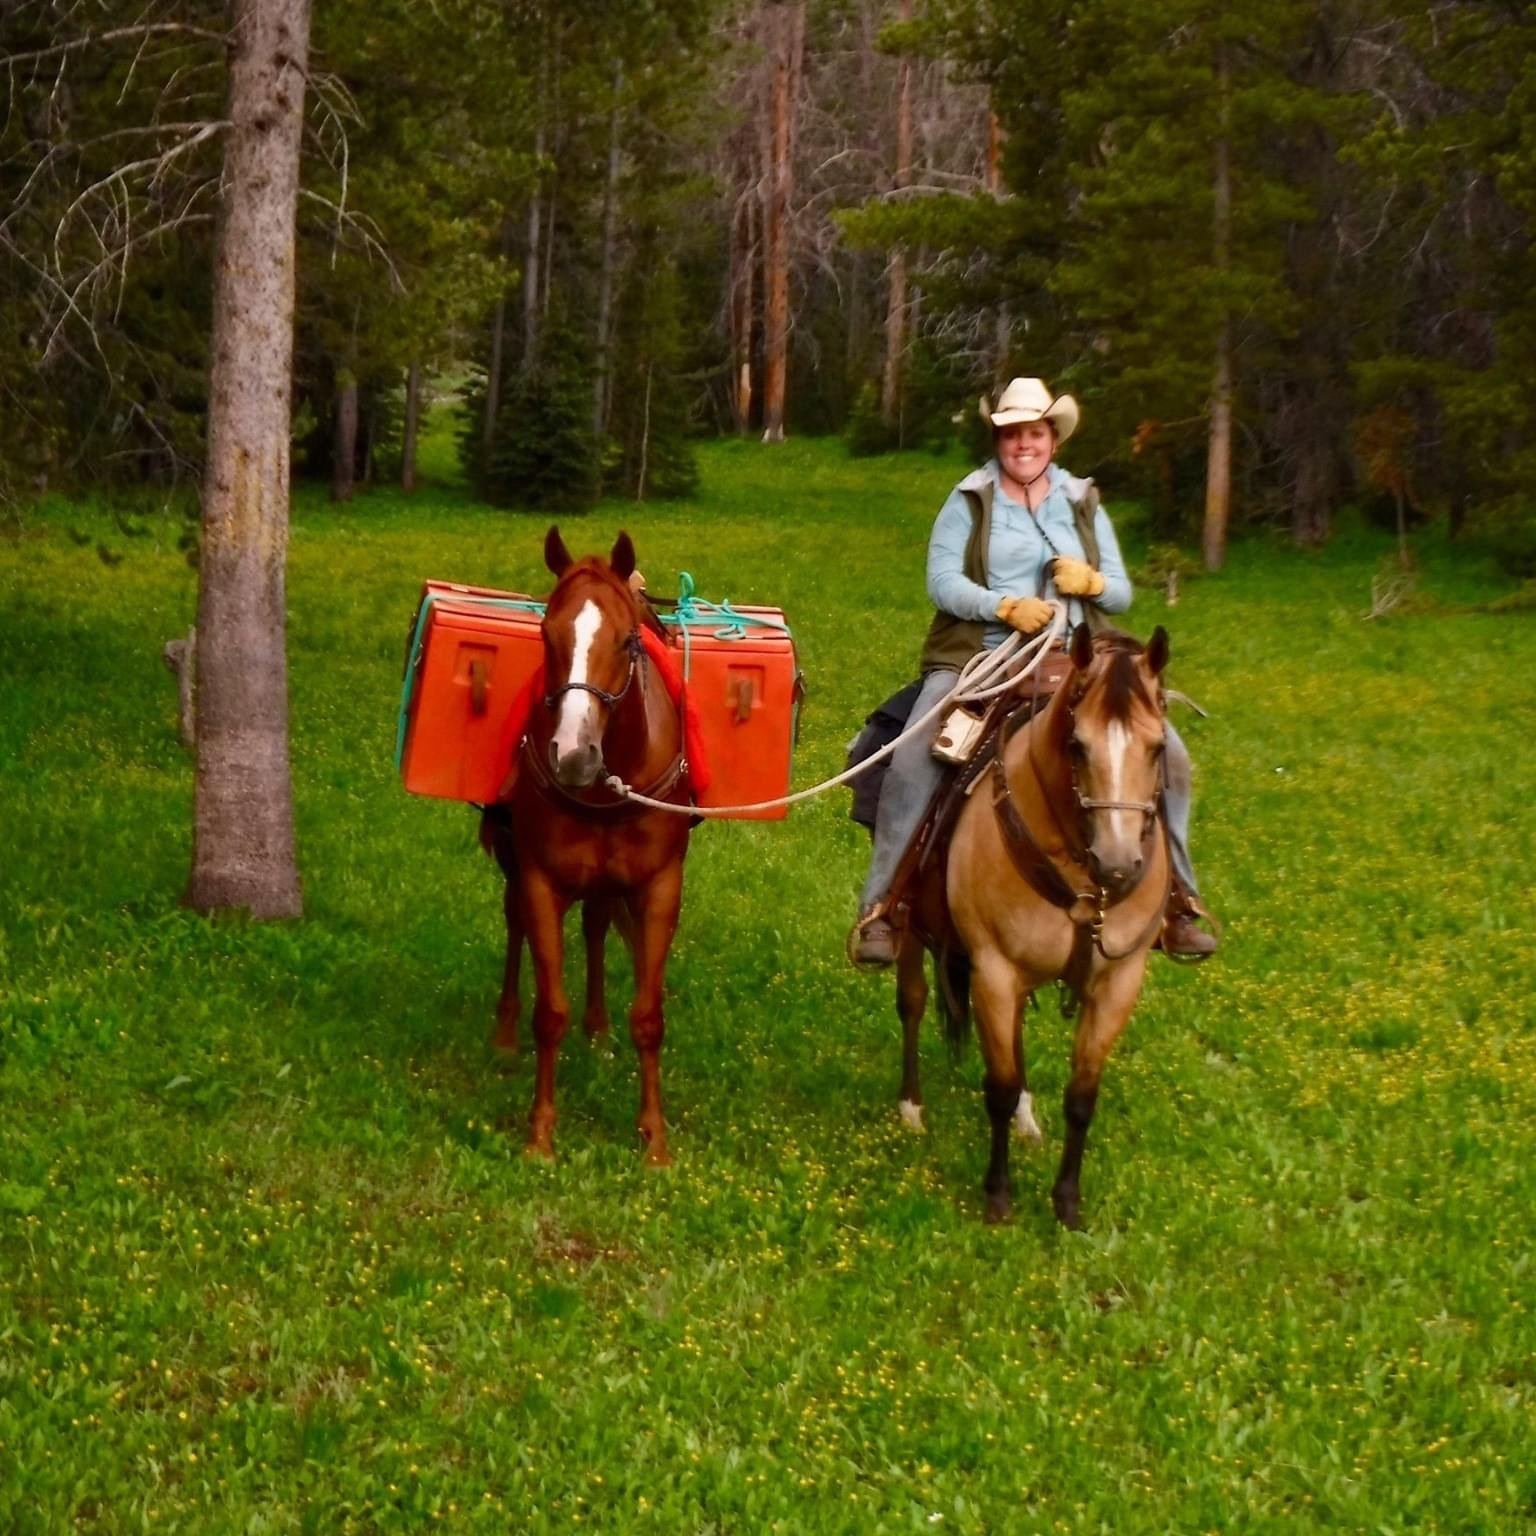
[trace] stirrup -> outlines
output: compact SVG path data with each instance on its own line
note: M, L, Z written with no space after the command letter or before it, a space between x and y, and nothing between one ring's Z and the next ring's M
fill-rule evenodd
M845 952L851 966L857 971L864 974L872 974L888 969L898 956L902 931L894 920L886 902L882 900L876 902L860 914L849 931L845 944ZM856 954L856 947L868 926L875 921L884 921L891 930L893 938L893 956L891 962L879 963L859 959Z

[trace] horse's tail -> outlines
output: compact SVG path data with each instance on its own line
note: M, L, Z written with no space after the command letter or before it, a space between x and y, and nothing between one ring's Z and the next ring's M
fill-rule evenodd
M946 1038L953 1056L958 1058L962 1052L969 1032L971 965L968 954L961 947L945 945L935 952L935 966L940 1013Z

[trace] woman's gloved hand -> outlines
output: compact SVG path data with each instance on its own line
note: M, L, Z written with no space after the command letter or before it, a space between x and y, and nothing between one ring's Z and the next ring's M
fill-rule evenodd
M1032 596L1010 596L1003 599L995 610L997 618L1022 634L1032 635L1045 628L1051 621L1054 611L1053 605L1045 599Z
M1053 562L1053 582L1058 592L1065 596L1097 597L1105 591L1105 580L1103 575L1085 562L1069 556L1057 556Z

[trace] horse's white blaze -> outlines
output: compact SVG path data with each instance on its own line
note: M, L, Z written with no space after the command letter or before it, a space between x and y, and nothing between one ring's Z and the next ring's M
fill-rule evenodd
M899 1107L900 1117L905 1125L911 1129L920 1132L924 1131L923 1110L922 1105L907 1099L901 1099Z
M1043 1141L1043 1133L1034 1115L1032 1097L1028 1091L1022 1091L1014 1117L1014 1127L1016 1135L1023 1139L1038 1142Z
M1108 799L1116 801L1124 799L1122 788L1126 754L1132 740L1130 732L1121 721L1112 721L1106 729L1106 746L1109 763L1110 787ZM1117 808L1111 812L1114 835L1122 838L1126 836L1124 820L1128 813Z
M595 716L597 701L590 693L579 691L565 692L561 699L553 741L558 755L562 758L592 740L596 727ZM569 684L579 684L587 681L593 643L602 625L602 614L596 603L588 598L574 620L574 642Z

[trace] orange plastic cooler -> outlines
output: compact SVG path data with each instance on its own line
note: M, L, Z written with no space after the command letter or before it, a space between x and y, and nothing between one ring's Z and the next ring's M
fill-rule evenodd
M516 698L542 661L541 620L543 605L524 595L442 582L427 582L412 630L397 732L397 757L406 789L416 793L481 803L493 802L511 767L502 731Z
M710 784L697 803L707 807L749 804L787 794L799 704L803 690L792 639L781 609L700 605L706 612L667 625L686 673L688 693L698 714L709 753ZM786 816L785 807L740 818L776 820Z

